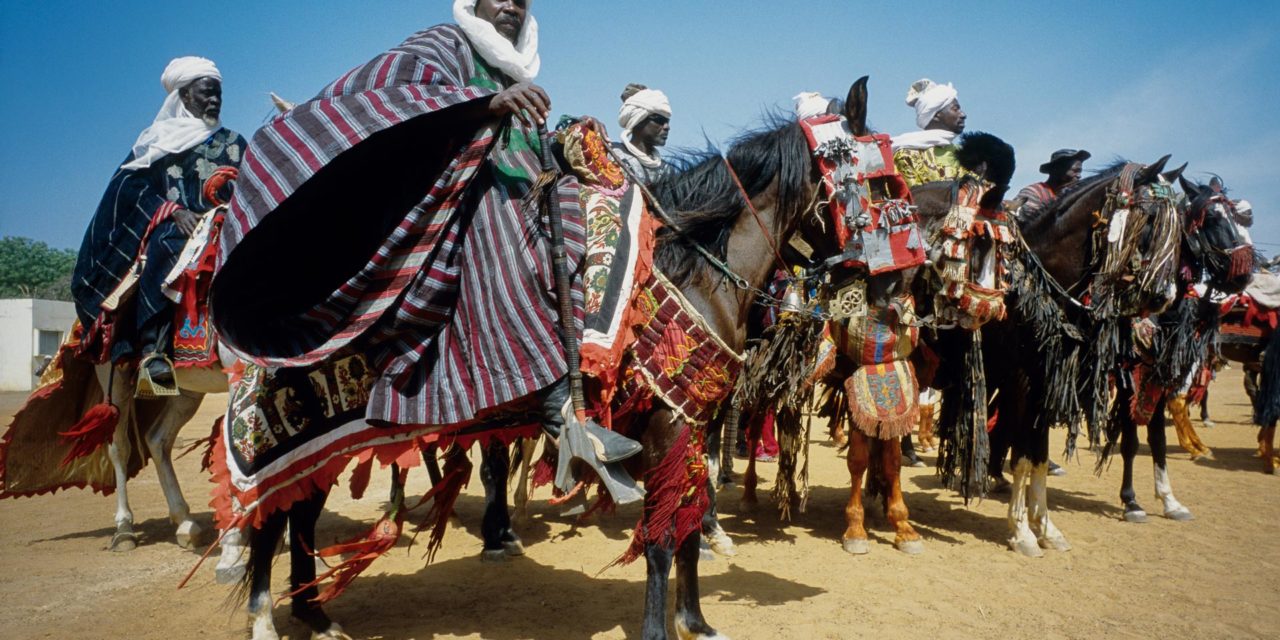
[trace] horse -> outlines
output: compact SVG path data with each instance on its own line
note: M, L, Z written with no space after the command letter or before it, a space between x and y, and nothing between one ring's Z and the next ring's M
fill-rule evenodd
M1205 276L1210 290L1230 294L1240 293L1248 283L1252 275L1253 247L1242 239L1230 217L1230 201L1219 192L1195 184L1179 176L1188 203L1181 212L1184 225L1176 305L1145 324L1153 333L1148 357L1134 366L1134 385L1118 385L1117 410L1109 440L1118 432L1123 465L1122 485L1120 495L1124 508L1123 519L1128 522L1145 522L1148 516L1137 501L1133 485L1133 462L1138 448L1137 429L1148 410L1147 437L1154 464L1155 496L1162 501L1165 517L1178 521L1193 519L1191 512L1174 497L1167 470L1164 409L1170 393L1176 393L1199 362L1207 357L1207 348L1217 321L1218 305L1210 300L1211 296L1193 298L1186 296L1191 285Z
M942 289L920 286L924 251L916 264L903 269L880 272L857 271L859 308L827 323L832 346L819 359L813 379L804 382L811 386L820 375L834 388L843 382L845 402L832 407L838 425L846 417L859 428L849 428L847 462L850 474L850 499L845 508L847 527L842 536L842 549L859 556L870 551L862 496L863 478L869 470L868 493L882 497L885 514L895 531L894 547L913 556L924 551L922 538L909 521L909 512L901 490L900 471L910 429L918 422L916 369L911 363L920 327L915 307ZM914 232L919 243L930 230L943 234L942 220L953 210L953 194L963 192L973 210L998 208L1014 171L1013 149L992 135L979 133L967 136L958 154L965 168L976 173L955 183L946 181L922 192L946 195L929 207L917 206ZM869 135L865 120L867 99L865 83L849 96L850 111L861 117L847 120L853 137ZM879 198L910 203L917 189L910 189L900 180L871 179L871 191L885 191ZM785 519L796 496L793 464L780 466L777 496ZM891 403L902 412L895 414L862 389L870 388L872 375L887 389L900 385L902 396ZM796 406L777 406L778 429L801 434L802 412ZM744 485L744 502L754 503L756 482L754 457L748 464ZM832 314L842 308L846 293L835 293ZM969 226L952 230L967 239L955 243L969 245ZM966 316L966 331L985 322ZM875 352L874 362L868 362L867 353ZM751 434L751 447L758 434ZM972 250L985 256L987 250Z
M1002 432L1011 445L1013 476L1007 519L1009 548L1027 557L1043 557L1044 549L1069 550L1071 545L1050 518L1046 493L1050 426L1065 424L1072 430L1067 456L1071 456L1081 413L1087 417L1091 441L1098 442L1107 417L1108 386L1117 361L1128 349L1127 325L1134 316L1162 311L1172 302L1173 278L1182 231L1167 182L1179 176L1181 169L1162 176L1167 156L1148 166L1119 162L1067 189L1041 211L1018 222L1024 249L1017 258L1009 300L1009 316L986 326L981 357L987 388L996 391L995 429ZM956 408L943 404L943 424ZM967 473L986 476L985 464Z
M659 233L654 263L682 297L681 306L697 314L713 338L735 355L743 349L746 340L745 319L770 278L793 235L804 235L804 242L817 249L814 258L823 259L838 250L826 237L821 224L805 224L804 216L820 185L802 130L794 120L746 134L731 144L725 157L714 153L698 154L679 162L676 174L654 185L655 204L668 212L667 224ZM669 576L673 562L676 567L676 606L674 625L679 638L722 638L707 622L700 609L697 575L700 521L706 503L696 497L707 480L693 468L702 460L699 446L705 425L693 424L662 398L655 397L651 405L614 424L616 428L640 439L644 448L637 461L645 470L644 516L631 550L646 557L647 573L642 637L668 638L665 616ZM314 548L315 524L326 496L323 491L294 502L290 508L272 513L250 534L249 613L254 639L278 638L271 615L270 573L273 555L287 520L290 530L292 613L312 630L313 638L339 638L343 633L317 602L314 561L305 550ZM486 540L509 524L509 519L486 516L481 526ZM685 504L682 484L672 482L672 473L689 481L693 500ZM488 474L499 486L507 476L496 467ZM495 491L505 507L505 489L495 485Z

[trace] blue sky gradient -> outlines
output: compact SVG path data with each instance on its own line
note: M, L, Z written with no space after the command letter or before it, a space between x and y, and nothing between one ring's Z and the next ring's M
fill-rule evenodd
M1274 114L1280 102L1280 3L1130 2L901 2L657 1L645 2L537 0L531 5L541 24L543 69L539 81L552 97L554 113L594 114L615 129L619 92L630 81L666 90L674 109L670 148L723 144L772 109L790 109L790 96L807 89L841 97L859 75L870 74L870 122L881 131L897 134L914 128L913 112L903 103L908 84L921 77L955 83L971 129L993 132L1016 146L1019 165L1015 188L1040 179L1035 169L1057 147L1087 148L1095 155L1086 170L1120 156L1147 163L1168 152L1196 178L1220 173L1235 197L1249 198L1255 209L1254 238L1266 254L1280 253L1280 174L1275 166L1280 134ZM344 72L425 27L450 20L449 0L298 0L167 3L132 1L4 0L0 9L0 119L9 124L0 151L0 235L25 235L58 247L77 248L108 178L164 100L158 77L171 57L200 54L216 61L224 76L224 124L248 136L271 114L269 90L300 102Z

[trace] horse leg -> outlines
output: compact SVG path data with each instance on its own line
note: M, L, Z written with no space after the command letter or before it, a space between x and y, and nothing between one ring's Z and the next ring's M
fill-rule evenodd
M1260 450L1264 465L1264 471L1269 474L1275 474L1278 462L1275 451L1274 442L1276 426L1260 428L1259 434Z
M527 437L519 439L517 447L520 457L519 474L513 499L515 508L514 520L524 522L528 520L529 487L531 468L535 460L534 456L538 441L538 437Z
M1139 446L1137 432L1137 426L1129 414L1128 409L1130 396L1121 395L1115 402L1122 408L1118 413L1117 419L1121 421L1121 438L1120 447L1123 463L1122 484L1120 496L1124 511L1123 516L1125 521L1136 523L1143 523L1147 521L1146 513L1137 501L1133 481L1134 461Z
M1157 403L1151 420L1148 425L1148 444L1152 453L1154 472L1155 496L1162 501L1165 517L1178 521L1185 521L1193 519L1192 513L1174 497L1168 475L1166 452L1166 438L1164 416L1164 399Z
M1015 448L1012 470L1011 492L1008 513L1009 538L1007 542L1011 549L1025 556L1032 557L1042 557L1044 553L1029 525L1028 508L1031 502L1031 497L1028 492L1028 486L1033 467L1031 460ZM1047 461L1044 465L1047 473Z
M936 452L937 445L934 434L935 404L922 403L919 407L919 415L918 432L922 450L927 453Z
M250 630L252 640L279 640L280 636L276 630L272 614L273 602L271 591L271 574L272 566L288 517L287 512L279 511L269 515L259 529L249 529L249 596L248 609Z
M920 535L909 522L909 512L902 493L900 481L900 474L902 455L900 449L900 440L890 439L883 442L880 459L887 487L885 498L885 513L895 530L895 545L899 550L913 556L921 553L925 550Z
M315 542L315 527L327 497L327 493L316 493L304 500L294 503L288 513L290 544L290 590L296 592L304 585L316 582ZM311 632L311 640L336 640L348 638L339 625L331 620L319 605L311 601L318 596L318 588L314 585L302 590L292 597L291 616L306 625Z
M698 584L698 564L700 557L700 546L697 536L689 535L676 551L676 601L675 626L678 637L682 640L715 640L724 638L707 623L700 608L700 596Z
M709 506L703 517L701 527L701 536L706 549L715 554L727 557L732 557L737 555L736 547L733 541L723 529L718 519L716 481L716 473L713 469L709 471L707 488L709 500ZM704 555L703 560L712 560L714 555ZM715 451L713 447L708 451Z
M223 534L219 544L221 548L218 562L215 569L215 579L217 584L232 584L240 581L244 577L247 566L247 549L244 538L244 531L240 528L234 528Z
M851 479L851 487L850 498L845 510L847 527L842 537L842 547L848 554L861 555L869 552L868 536L864 525L865 513L862 497L862 486L863 478L869 466L870 456L870 443L867 436L857 429L850 429L849 434L849 447L847 455L847 464Z
M97 367L98 378L105 397L119 410L119 417L107 453L114 470L117 507L114 521L116 529L109 546L112 551L130 551L137 547L137 537L133 530L133 514L129 506L127 489L128 467L132 446L130 426L134 419L133 378L129 369L117 368L113 375L111 369L114 365L108 364Z
M1047 505L1047 480L1049 469L1047 462L1035 465L1031 468L1027 504L1029 525L1032 531L1037 537L1037 541L1040 547L1046 549L1054 549L1058 551L1068 551L1072 548L1065 537L1052 522Z
M485 492L485 508L481 528L483 541L482 562L502 562L513 556L524 555L524 549L520 538L512 531L507 499L507 485L510 463L509 449L502 442L495 440L486 446L482 444L482 455L480 476Z
M178 396L167 399L162 412L146 432L146 444L154 461L159 479L167 504L171 521L177 526L176 535L178 545L185 549L201 543L202 529L191 517L189 506L184 497L172 463L172 452L178 433L194 416L203 398L203 394L182 391Z

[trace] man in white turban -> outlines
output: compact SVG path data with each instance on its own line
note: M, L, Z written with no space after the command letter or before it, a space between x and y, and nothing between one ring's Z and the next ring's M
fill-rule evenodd
M667 96L661 91L646 88L642 85L630 84L622 95L623 104L618 115L622 141L614 144L617 154L631 174L635 176L647 186L670 175L672 169L663 160L658 149L666 144L669 135L671 110Z
M171 289L166 292L166 280L202 215L228 201L246 142L239 134L220 126L222 76L212 61L195 56L173 59L163 71L160 81L167 95L152 124L137 137L130 153L113 176L84 237L73 276L72 291L84 331L80 351L97 362L142 358L142 366L153 381L167 387L173 380L171 341L176 315L172 297L182 297ZM113 300L136 280L128 276L136 264L141 265L129 309L114 307ZM203 333L204 326L192 326L189 330Z
M956 90L949 84L939 84L927 79L921 79L912 84L907 94L906 103L915 110L918 130L893 137L894 160L898 170L910 186L944 180L954 180L966 172L956 158L956 138L964 131L966 116L958 101Z

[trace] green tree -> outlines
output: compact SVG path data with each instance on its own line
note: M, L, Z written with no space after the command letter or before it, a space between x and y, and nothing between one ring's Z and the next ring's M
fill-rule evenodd
M55 249L45 243L22 237L8 236L0 239L0 298L31 297L71 301L70 285L72 273L77 257L77 252L69 249Z

